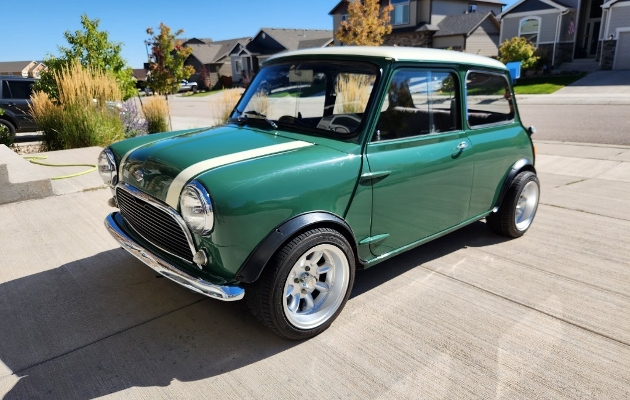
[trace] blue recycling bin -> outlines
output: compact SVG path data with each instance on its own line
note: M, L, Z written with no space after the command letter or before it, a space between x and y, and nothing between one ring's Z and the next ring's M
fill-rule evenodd
M521 70L521 66L522 62L520 61L516 61L518 62L510 62L506 63L506 66L509 71L511 79L512 79L512 83L513 85L516 79L520 78Z

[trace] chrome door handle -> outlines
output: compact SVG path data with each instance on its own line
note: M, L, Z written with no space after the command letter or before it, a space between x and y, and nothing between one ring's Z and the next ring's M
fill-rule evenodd
M466 149L468 147L468 143L465 141L460 142L457 146L457 149L460 150Z

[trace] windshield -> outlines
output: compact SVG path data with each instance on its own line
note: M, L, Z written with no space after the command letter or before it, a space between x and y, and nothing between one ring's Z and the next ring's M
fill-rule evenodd
M268 66L262 69L255 77L232 115L231 122L265 124L273 128L286 128L295 129L301 132L328 136L341 139L357 135L362 123L365 111L373 90L378 70L374 65L366 63L331 61L307 61L286 63Z

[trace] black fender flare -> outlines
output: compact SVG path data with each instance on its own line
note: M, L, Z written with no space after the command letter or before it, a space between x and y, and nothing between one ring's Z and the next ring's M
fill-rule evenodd
M282 223L266 236L250 254L246 260L239 269L236 275L236 279L243 283L252 283L258 279L268 262L279 249L288 241L298 233L316 225L319 226L323 225L336 228L346 237L353 247L356 256L356 241L350 227L345 220L338 216L324 211L310 212L296 216Z
M15 115L12 111L6 110L2 110L4 111L2 115L0 115L0 119L2 119L10 123L15 127L15 128L17 132L20 128L20 124L19 126L18 121Z
M501 205L508 190L511 184L514 179L520 172L525 171L531 171L536 173L533 162L526 158L522 158L513 164L507 176L504 181L500 192L494 207L493 211L497 210Z

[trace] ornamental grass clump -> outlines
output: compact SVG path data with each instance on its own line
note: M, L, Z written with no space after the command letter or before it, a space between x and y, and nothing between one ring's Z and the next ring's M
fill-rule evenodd
M335 113L363 113L367 105L374 82L374 77L369 75L355 74L340 74L336 86L336 91L341 100L335 107Z
M235 106L242 95L243 89L235 88L233 89L228 89L224 90L219 94L215 96L216 101L212 103L214 103L212 107L213 116L218 125L226 124Z
M54 77L58 88L58 100L53 100L44 92L35 92L32 96L31 114L37 124L43 132L43 142L46 150L56 150L95 146L104 147L114 142L124 138L122 122L115 104L121 100L122 95L114 77L105 72L93 70L88 67L81 66L77 61L55 73Z
M143 104L143 110L147 125L147 129L148 133L169 132L168 121L169 110L167 101L162 96L153 96L146 99Z

